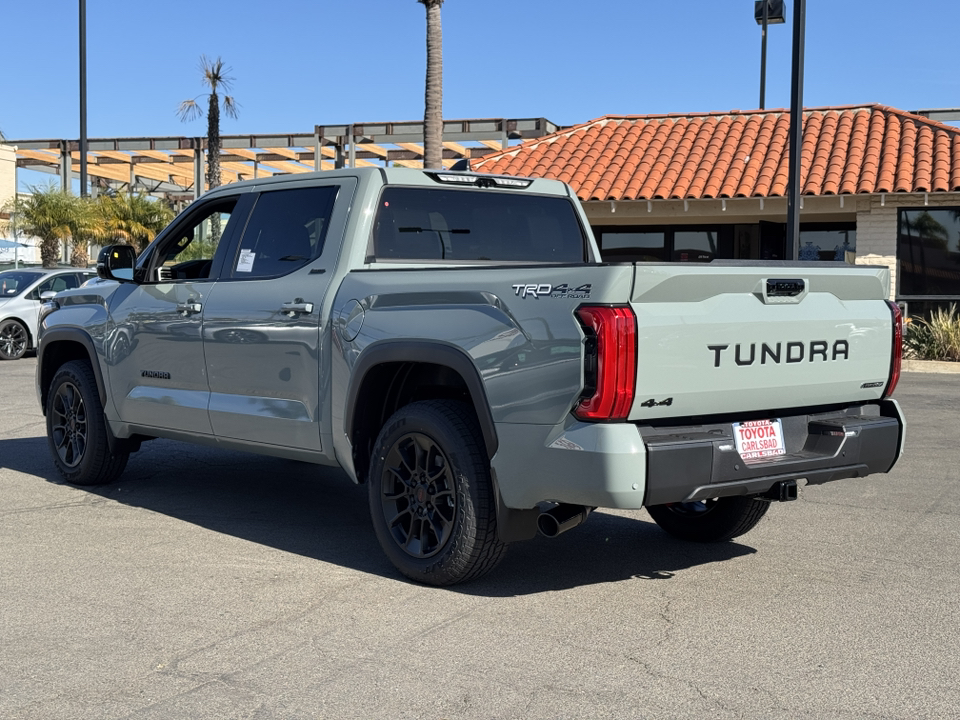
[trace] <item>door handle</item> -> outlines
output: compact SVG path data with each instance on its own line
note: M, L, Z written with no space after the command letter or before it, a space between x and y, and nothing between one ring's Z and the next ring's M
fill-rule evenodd
M293 302L283 303L281 307L281 312L293 318L297 314L312 314L314 307L313 303L306 302L301 298L296 298Z
M186 303L176 305L177 312L185 315L196 314L202 312L202 306L200 303L193 301L189 301Z

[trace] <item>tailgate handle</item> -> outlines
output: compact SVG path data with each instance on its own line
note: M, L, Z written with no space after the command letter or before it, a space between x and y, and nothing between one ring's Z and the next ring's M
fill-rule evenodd
M794 297L803 293L805 288L805 281L802 279L768 279L766 282L766 297Z

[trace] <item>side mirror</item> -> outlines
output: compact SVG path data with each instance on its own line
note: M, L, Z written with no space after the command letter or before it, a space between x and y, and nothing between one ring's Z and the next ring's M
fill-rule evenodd
M133 281L137 255L135 249L129 245L113 245L102 248L98 256L96 268L98 276L103 279L122 281Z
M54 299L57 293L56 291L46 291L41 293L39 299L43 302L48 301Z

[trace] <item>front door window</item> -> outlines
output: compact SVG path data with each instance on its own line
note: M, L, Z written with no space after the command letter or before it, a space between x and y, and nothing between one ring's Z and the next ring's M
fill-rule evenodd
M153 282L206 279L211 277L213 270L213 260L221 241L230 226L230 221L237 202L237 198L228 198L207 207L189 222L177 228L158 250L152 260Z

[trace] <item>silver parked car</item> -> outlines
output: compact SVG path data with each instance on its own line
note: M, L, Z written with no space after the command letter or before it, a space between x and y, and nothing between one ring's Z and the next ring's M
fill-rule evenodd
M0 360L12 360L21 358L28 350L36 347L41 295L46 292L57 292L78 287L88 280L95 277L95 271L78 268L23 268L0 272Z

